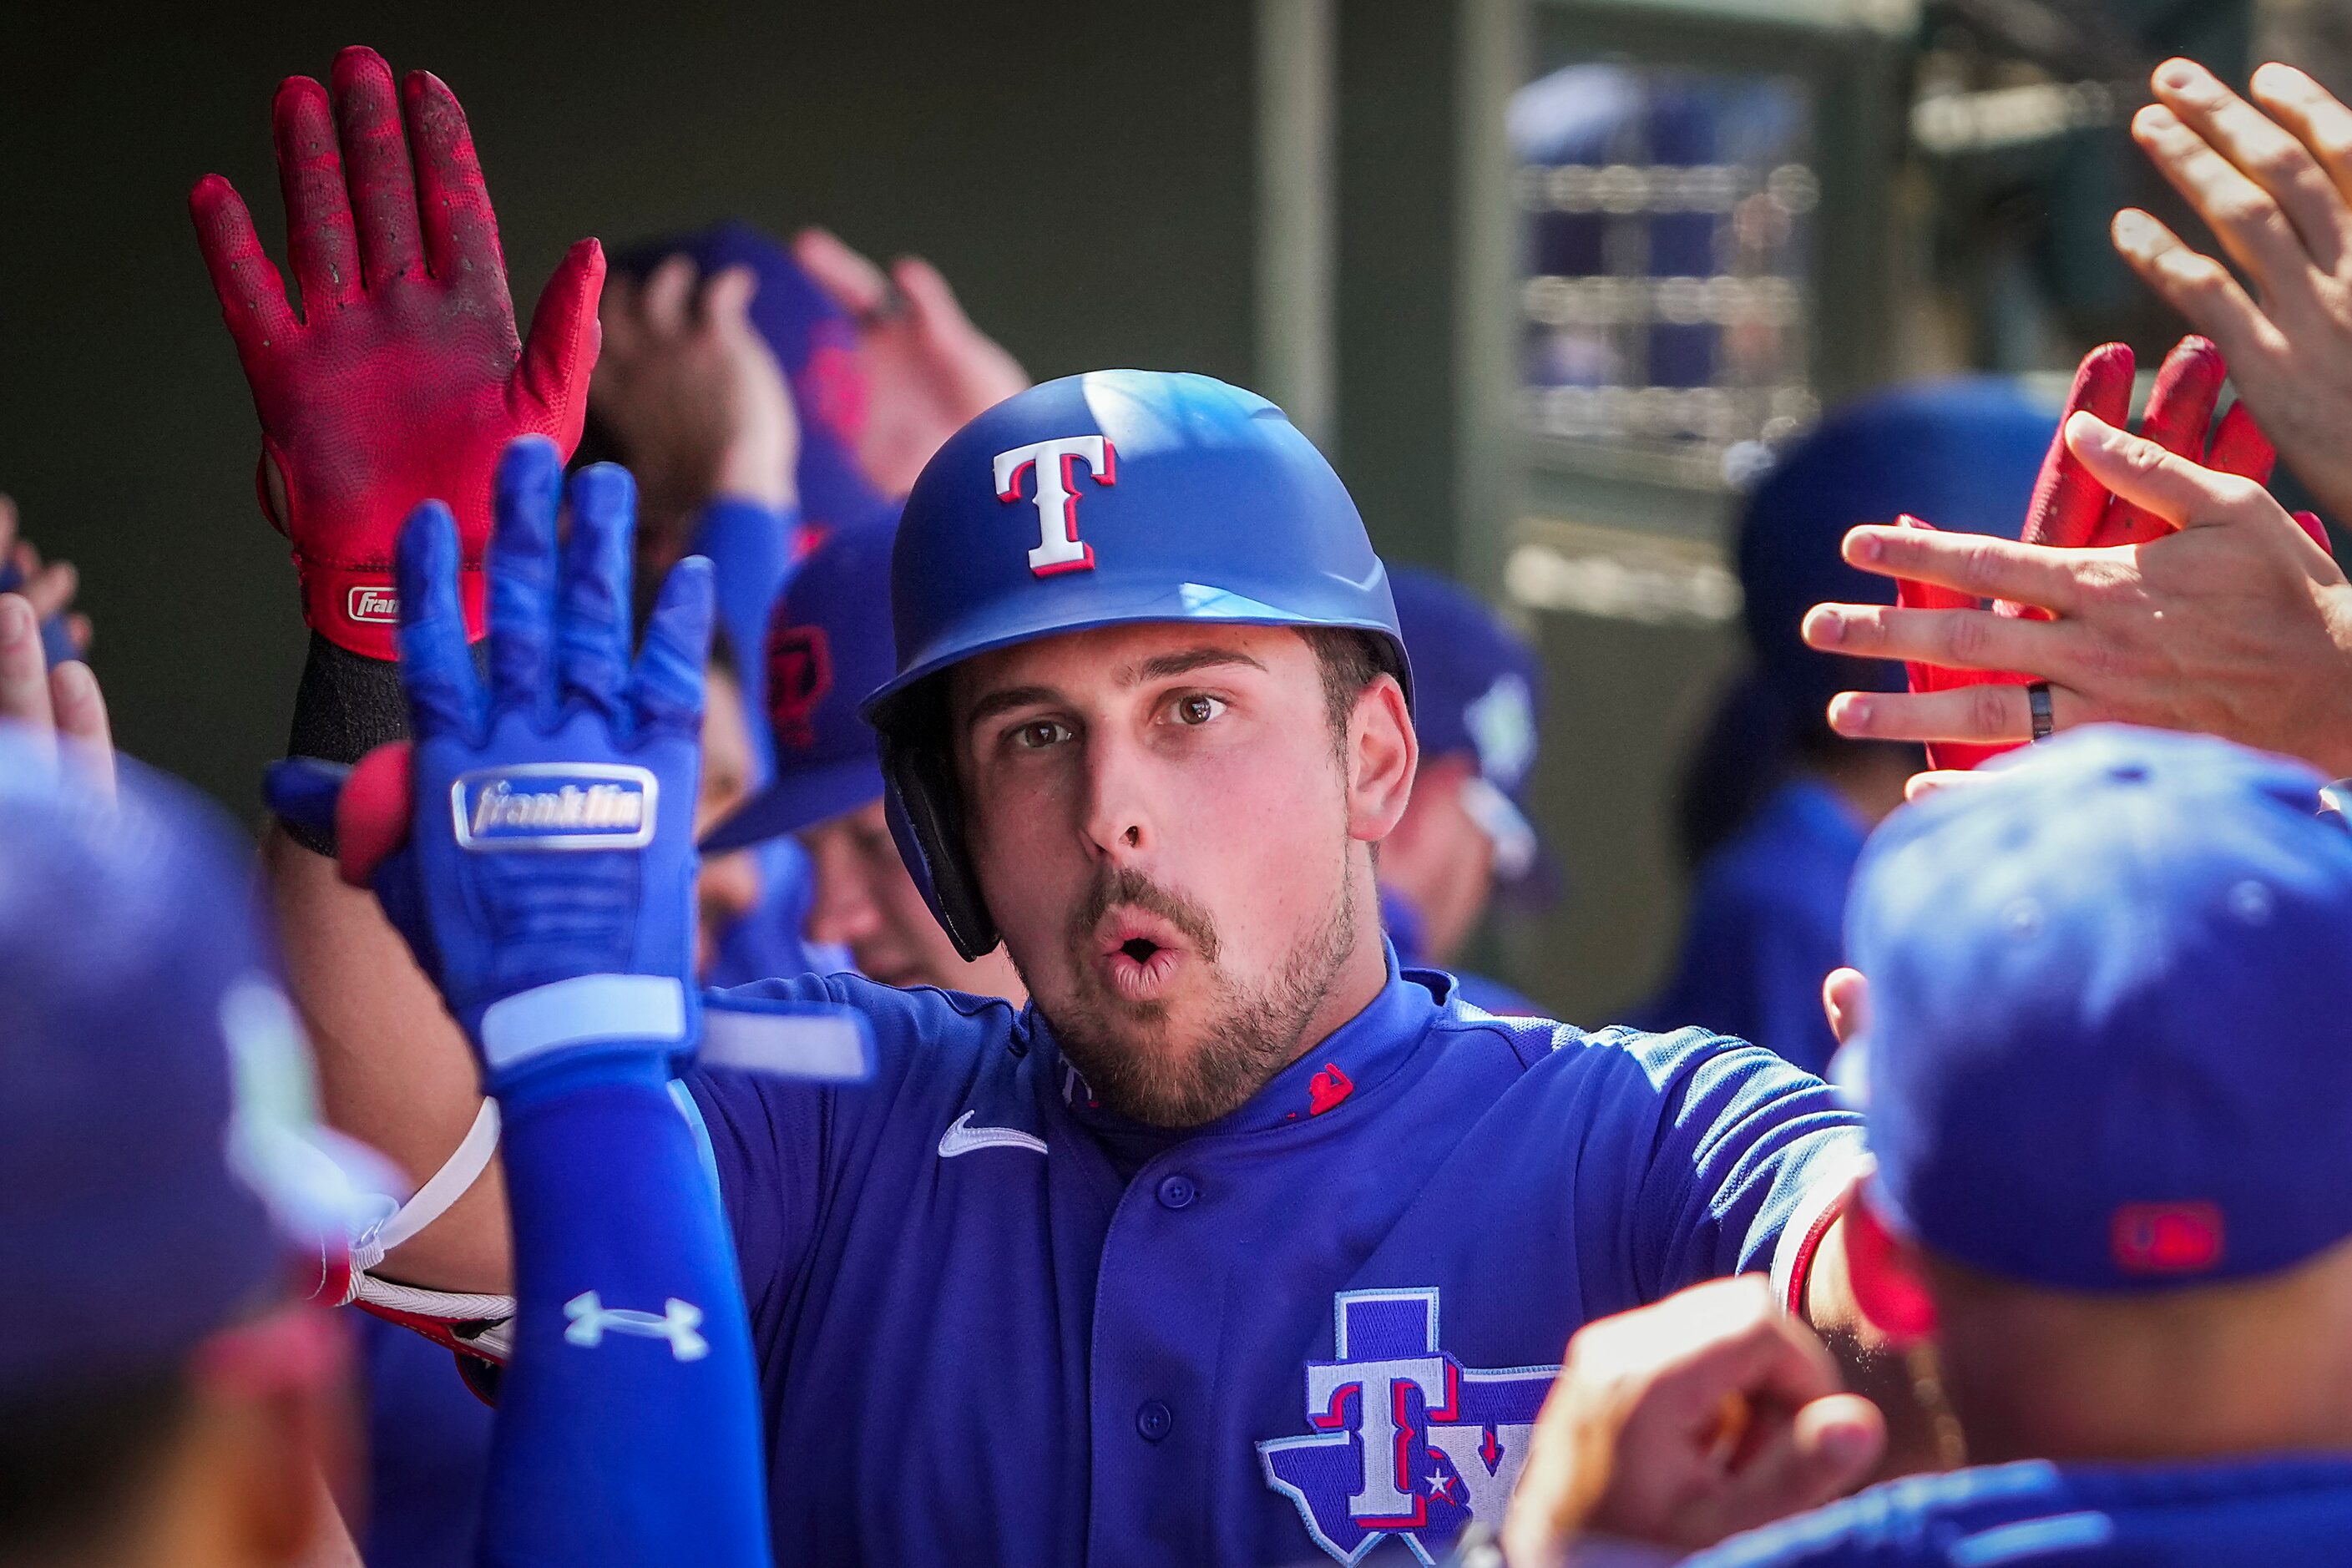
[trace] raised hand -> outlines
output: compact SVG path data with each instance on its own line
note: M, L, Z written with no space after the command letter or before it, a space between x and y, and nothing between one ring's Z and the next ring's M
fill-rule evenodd
M83 657L92 641L92 625L88 616L69 610L79 586L79 572L69 561L46 561L32 542L19 535L17 510L12 499L0 494L0 593L20 593L41 623L42 637L48 663L56 664Z
M2057 728L2105 721L2197 731L2304 758L2336 775L2352 773L2352 584L2318 541L2316 520L2291 515L2254 480L2200 464L2081 410L2069 416L2061 437L2093 482L2178 529L2147 543L2066 549L1906 528L1861 527L1847 535L1844 558L1876 575L1919 579L1954 595L1953 608L1823 605L1808 613L1803 636L1816 648L1962 669L2017 673L2049 682ZM1849 737L2007 746L2029 735L2028 696L2018 685L1998 682L1927 692L1841 694L1831 709L1832 726ZM2049 618L2006 616L1978 606L1988 597L2037 608Z
M690 557L668 574L636 660L630 660L632 480L612 464L583 468L569 484L569 528L557 546L562 463L551 442L530 437L512 444L498 469L488 687L477 677L458 600L457 532L446 507L421 504L403 531L400 551L402 672L415 739L375 751L348 773L289 763L272 773L271 796L280 814L304 819L331 800L345 878L373 888L481 1054L489 1089L567 1046L685 1051L692 1036L693 837L703 675L712 613L709 563Z
M2173 58L2152 73L2158 102L2141 110L2132 124L2134 138L2207 224L2253 287L2252 295L2221 261L2194 250L2151 214L2127 207L2113 222L2113 241L2137 274L2225 352L2242 396L2274 436L2290 466L2330 512L2352 520L2352 111L2300 70L2273 62L2253 73L2250 103L2194 61Z
M115 792L115 763L108 712L98 683L88 664L70 659L51 665L45 654L39 619L33 605L20 593L0 593L0 721L17 726L38 751L68 760L108 800Z
M545 289L526 344L519 339L494 215L465 117L451 91L429 72L412 72L396 89L389 66L371 49L351 47L335 60L332 97L310 78L288 78L273 102L273 132L288 225L288 261L300 296L299 314L260 244L246 205L223 177L206 175L189 198L200 244L263 426L260 490L266 516L291 539L310 626L338 646L371 658L393 658L397 611L392 561L401 521L421 500L442 500L456 517L466 628L478 637L483 620L482 557L489 531L489 482L500 451L518 434L545 435L566 455L578 441L597 341L596 301L605 266L595 240L574 244Z
M698 280L692 259L674 255L654 269L640 287L624 275L609 281L603 302L604 350L591 383L591 406L622 447L644 490L644 510L667 524L680 524L714 496L737 496L781 511L795 500L800 426L776 356L747 315L758 281L750 268L732 268Z
M2077 411L2087 412L2111 426L2126 427L2135 365L2129 347L2111 342L2093 351L2082 363L2029 505L2021 537L2025 544L2066 549L2109 548L2149 542L2174 531L2170 520L2105 488L2067 445L2063 427ZM2262 483L2268 479L2275 453L2243 404L2235 404L2215 426L2213 414L2228 374L2219 352L2205 339L2190 336L2176 346L2159 368L2142 424L2143 437L2192 463ZM2015 671L1946 666L1915 658L1906 668L1913 693L1946 693L1984 685L2026 686L2034 677ZM1897 607L1909 611L1945 612L1982 608L1981 599L1944 584L1905 578L1897 582ZM1928 744L1931 768L1965 771L2016 743L1977 744L1948 741ZM1998 616L2046 620L2050 613L2039 605L1996 598L1990 608ZM1906 516L1896 526L1933 531L1931 523Z
M826 230L812 227L797 237L793 249L803 268L857 322L860 358L869 389L868 415L858 442L858 459L871 483L887 496L902 497L934 451L973 416L1030 384L1028 375L1008 353L970 321L941 273L916 257L898 259L887 274Z

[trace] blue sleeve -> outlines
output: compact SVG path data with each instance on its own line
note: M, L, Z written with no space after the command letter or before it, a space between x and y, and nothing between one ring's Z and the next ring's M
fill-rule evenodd
M814 1240L824 1195L836 1092L820 1085L722 1068L697 1067L684 1079L701 1117L755 1331L762 1342L773 1336ZM766 981L729 994L798 1002L840 1001L820 978Z
M744 498L719 495L709 501L698 518L692 537L692 551L713 561L718 617L734 655L755 747L768 766L764 691L767 625L772 606L791 575L793 542L801 523L797 508L778 512Z
M502 1381L486 1494L480 1562L493 1566L561 1563L594 1568L660 1562L753 1567L771 1561L757 1377L735 1254L690 1127L674 1104L659 1055L600 1055L536 1073L500 1092L501 1148L514 1236L518 1312L514 1354Z
M1688 1029L1660 1037L1606 1030L1585 1048L1620 1048L1641 1068L1620 1080L1623 1114L1648 1118L1648 1132L1626 1214L1633 1231L1627 1241L1639 1300L1654 1300L1706 1279L1770 1268L1782 1231L1819 1184L1845 1178L1860 1143L1859 1115L1841 1106L1830 1087L1759 1047Z

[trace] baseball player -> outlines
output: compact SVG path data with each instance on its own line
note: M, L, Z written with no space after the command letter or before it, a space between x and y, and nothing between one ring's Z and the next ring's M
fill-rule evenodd
M806 556L777 605L764 645L770 737L776 767L772 784L702 837L702 853L725 855L789 834L800 840L813 870L806 933L812 944L845 947L860 973L889 985L929 984L1021 1003L1026 994L1009 958L1001 950L966 960L938 923L901 859L886 816L878 738L858 713L859 701L895 673L889 630L889 574L896 515L835 529Z
M1857 876L1850 927L1857 963L1832 990L1851 1041L1838 1076L1864 1102L1875 1172L1864 1187L1846 1255L1864 1309L1903 1346L1941 1412L1951 1473L1895 1482L1728 1542L1693 1563L1742 1565L2336 1563L2352 1538L2352 1194L2337 1169L2352 1095L2352 1052L2339 992L2352 963L2352 839L2306 766L2208 738L2107 726L2087 728L1901 811L1874 837ZM1638 1406L1769 1400L1774 1384L1804 1385L1808 1350L1791 1337L1776 1352L1681 1363L1638 1399L1562 1384L1507 1540L1516 1568L1558 1560L1537 1518L1577 1465L1627 1447ZM1641 1313L1586 1331L1632 1343ZM1588 1472L1575 1492L1605 1496L1618 1482Z
M1407 810L1381 848L1379 872L1382 924L1405 967L1452 968L1498 886L1526 904L1545 902L1557 886L1557 874L1524 811L1538 740L1539 679L1534 650L1486 605L1458 584L1429 572L1401 567L1391 574L1391 591L1414 677L1414 722L1423 751ZM1538 1016L1541 1008L1498 981L1456 972L1463 999L1498 1015Z
M2004 380L1984 377L1920 384L1879 394L1836 413L1787 453L1745 503L1737 540L1745 629L1766 712L1738 754L1704 754L1694 763L1685 789L1704 798L1738 793L1726 774L1760 770L1779 777L1758 805L1698 866L1676 966L1661 994L1635 1013L1646 1027L1696 1025L1765 1045L1811 1072L1823 1071L1834 1047L1819 1004L1823 977L1843 961L1841 931L1847 884L1869 828L1902 800L1905 780L1921 765L1916 747L1845 741L1830 731L1826 710L1837 692L1877 677L1877 668L1806 647L1799 633L1804 614L1824 599L1895 598L1894 587L1842 562L1838 543L1851 526L1916 513L1948 530L2016 537L2057 423ZM1887 667L1885 680L1899 689L1902 672Z
M1790 1308L1840 1331L1854 1323L1837 1273L1811 1269L1849 1184L1855 1124L1823 1085L1759 1049L1706 1035L1596 1034L1464 1009L1444 976L1402 973L1380 931L1371 851L1404 811L1417 759L1409 671L1382 567L1338 477L1272 404L1203 376L1109 371L1032 387L970 422L924 466L901 518L891 574L898 673L869 699L894 833L941 927L968 958L1004 946L1032 995L1028 1005L839 976L771 982L698 1004L704 1015L845 1004L873 1030L872 1081L831 1089L696 1068L685 1100L706 1132L745 1283L779 1554L828 1562L1263 1563L1388 1551L1427 1561L1468 1521L1498 1516L1565 1335L1580 1322L1727 1271L1771 1271ZM450 891L418 900L378 857L386 843L430 835L449 882L551 910L639 896L638 942L666 941L660 883L691 863L675 799L691 794L691 747L625 763L596 725L627 594L625 534L572 550L563 602L592 618L559 638L562 682L539 687L550 550L514 497L559 448L527 441L510 452L499 542L488 543L488 474L517 428L574 433L596 252L575 247L525 344L465 357L446 332L493 308L487 198L462 192L479 226L427 241L473 247L474 267L384 285L470 289L463 323L425 291L387 311L369 283L341 316L302 326L270 300L248 220L224 184L206 182L196 205L306 562L332 562L338 585L380 590L398 538L400 672L348 626L341 595L308 598L342 684L306 681L304 734L390 742L408 709L415 751L372 751L341 795L334 838L341 868L278 835L264 852L297 980L346 1120L425 1176L475 1121L482 1068L448 1012L481 1040L484 988L546 979L557 933L490 907L449 963ZM380 1282L472 1294L503 1289L535 1246L481 1183L379 1265ZM611 943L562 963L604 963L526 1040L677 1037L697 1008ZM417 168L437 191L464 121L436 82L411 79ZM298 272L334 226L341 188L293 181ZM1825 1447L1792 1466L1783 1510L1857 1479ZM494 723L468 704L473 605L488 601ZM436 392L400 423L368 378L430 365ZM309 379L352 378L364 425L338 425ZM386 911L436 973L441 997L398 966ZM636 805L592 784L608 765L656 774ZM362 179L348 211L364 227L400 209ZM313 475L345 476L357 441L376 465L369 482L338 493ZM708 1203L685 1184L625 1188L633 1201ZM419 490L455 499L455 521L433 507L399 530ZM364 328L374 353L346 360L338 335ZM583 1168L583 1202L621 1190Z

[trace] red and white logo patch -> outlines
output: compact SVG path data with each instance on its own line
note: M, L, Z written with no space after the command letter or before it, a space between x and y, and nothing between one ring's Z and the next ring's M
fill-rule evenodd
M354 586L348 591L346 611L348 618L355 622L387 624L396 623L398 618L398 601L395 592L389 587Z
M1034 502L1040 519L1040 543L1026 556L1032 572L1040 576L1094 568L1094 548L1079 537L1077 464L1084 462L1098 485L1116 484L1116 452L1109 439L1097 435L1066 437L1035 443L997 454L992 462L994 487L1001 502L1019 502L1023 474L1034 472Z

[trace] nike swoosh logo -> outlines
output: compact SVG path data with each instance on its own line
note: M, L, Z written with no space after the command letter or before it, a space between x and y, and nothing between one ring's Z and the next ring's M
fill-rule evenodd
M1045 1140L1035 1135L1014 1128L970 1126L975 1112L967 1110L943 1134L938 1147L940 1158L951 1158L987 1147L1007 1147L1024 1149L1044 1154L1048 1151Z

